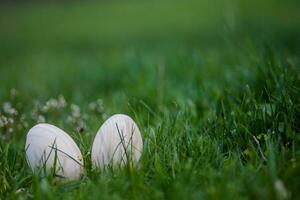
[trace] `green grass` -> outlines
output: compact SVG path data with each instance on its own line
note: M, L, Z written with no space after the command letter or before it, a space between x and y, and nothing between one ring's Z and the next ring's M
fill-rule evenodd
M61 3L2 4L0 10L0 120L14 120L0 127L0 199L236 199L298 199L300 195L300 27L299 1L294 0L280 1L214 1L162 1L117 1ZM24 145L27 132L38 120L39 116L69 133L79 146L84 155L85 171L83 178L77 182L58 184L52 180L34 176L26 163ZM116 113L129 114L138 124L143 136L144 146L142 157L138 168L101 171L97 172L91 169L90 158L91 144L98 129L109 116ZM58 99L66 99L66 106L42 109L51 98ZM74 104L80 106L81 116L71 120ZM8 101L18 114L4 111ZM98 100L98 109L90 109L89 104Z

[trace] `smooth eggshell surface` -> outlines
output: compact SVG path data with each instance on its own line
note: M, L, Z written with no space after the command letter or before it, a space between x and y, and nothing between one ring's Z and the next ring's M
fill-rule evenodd
M140 131L136 124L129 116L121 114L116 114L107 119L98 131L95 137L92 148L92 164L94 168L103 168L108 165L117 166L122 166L130 161L134 164L138 162L141 156L143 145L143 143Z
M27 161L32 171L36 172L38 171L43 172L45 168L48 175L53 169L55 165L55 174L59 177L63 177L69 180L76 180L80 178L83 173L83 159L80 151L78 147L71 137L62 130L53 125L47 124L38 124L30 129L27 135L26 140L25 148Z

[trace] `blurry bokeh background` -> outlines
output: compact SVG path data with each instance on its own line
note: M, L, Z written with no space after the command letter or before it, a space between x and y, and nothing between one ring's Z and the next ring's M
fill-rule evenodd
M209 100L206 94L211 94L213 98L218 96L218 91L225 87L236 87L244 81L251 80L251 63L243 61L251 51L251 56L268 44L284 53L292 58L299 53L300 34L300 2L296 0L279 1L275 0L242 0L211 1L203 0L172 1L167 0L153 1L119 1L110 1L11 1L4 1L0 5L0 99L5 99L9 94L10 88L16 88L26 97L30 98L44 99L62 94L67 98L79 102L90 100L97 96L106 99L108 103L114 100L116 105L124 103L129 99L142 99L154 107L178 100L178 98ZM205 90L210 91L205 93L205 97L201 97L201 92Z

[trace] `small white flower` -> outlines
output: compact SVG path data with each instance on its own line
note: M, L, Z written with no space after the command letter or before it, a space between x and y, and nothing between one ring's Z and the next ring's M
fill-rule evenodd
M84 121L80 120L78 123L77 130L77 132L81 133L85 131L86 129L86 125Z
M274 186L277 194L280 200L281 199L288 199L289 195L289 193L286 189L283 183L280 179L278 179L274 182Z
M1 117L0 115L0 127L4 127L4 126L8 125L8 121L7 116L6 118L3 114Z
M67 104L65 99L63 95L59 95L58 98L58 107L61 108L65 108Z
M92 102L89 104L89 109L92 111L99 113L103 113L104 111L104 107L103 100L101 99L96 100L98 101Z
M43 115L39 115L37 121L37 123L45 123L46 121L45 117Z
M42 106L41 111L45 113L47 113L50 108L49 105L45 104L47 105Z
M59 95L57 99L53 98L49 99L42 108L41 110L45 113L52 109L60 109L65 108L67 104L63 96L61 95Z
M0 128L3 127L4 127L4 122L2 118L2 116L0 116Z
M76 118L79 118L81 114L80 115L80 110L79 106L75 104L71 104L71 108L72 116Z
M8 133L13 133L13 128L10 127L8 130Z
M18 113L16 109L12 107L11 103L9 102L4 102L3 107L3 111L8 114L11 115L17 115Z
M96 109L96 103L95 102L91 102L89 105L89 109L93 111L94 110Z
M67 116L67 120L66 118L67 123L72 124L74 124L76 120L75 119L75 118L71 116Z
M13 124L14 123L14 119L12 118L8 118L8 122L9 124Z

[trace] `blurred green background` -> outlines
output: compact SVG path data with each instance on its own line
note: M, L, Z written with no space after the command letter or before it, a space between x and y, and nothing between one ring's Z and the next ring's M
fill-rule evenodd
M169 1L162 1L92 1L82 2L58 1L1 3L0 12L0 87L0 98L4 97L11 88L16 88L28 95L40 98L47 98L61 93L70 98L74 98L79 101L98 95L108 97L122 91L127 95L139 98L143 96L148 99L148 92L154 95L158 92L159 76L159 66L163 66L164 96L170 96L175 89L185 93L186 98L194 94L187 94L186 85L191 84L196 80L203 81L204 87L207 81L217 85L206 76L219 76L220 72L230 67L248 68L239 61L242 49L252 45L260 50L264 43L269 43L292 54L299 53L300 5L299 1L294 0L282 1L271 0L263 1L240 1L234 0L222 1L218 0L210 1ZM186 56L190 59L198 59L198 64L182 63ZM223 86L222 76L219 82Z

